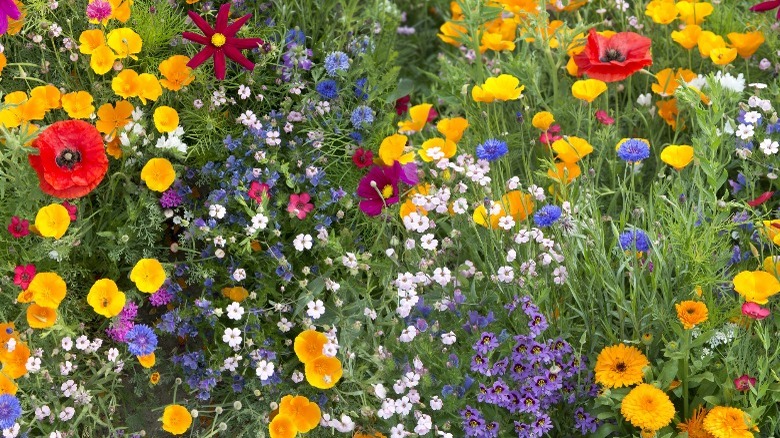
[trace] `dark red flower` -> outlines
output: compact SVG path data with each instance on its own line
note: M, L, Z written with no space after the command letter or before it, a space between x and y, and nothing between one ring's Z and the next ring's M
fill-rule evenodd
M253 70L255 65L241 53L241 50L252 49L265 43L261 38L235 38L236 33L248 21L252 14L248 14L228 24L231 1L222 5L219 10L216 19L215 27L213 28L200 16L191 10L187 13L194 23L205 35L201 35L191 32L183 32L181 37L206 46L188 62L187 66L194 69L210 58L214 58L215 77L219 80L225 80L226 64L225 56L249 70Z
M554 124L546 131L540 135L539 141L543 144L549 145L558 140L562 139L563 137L559 135L561 128L559 124Z
M410 96L406 95L396 100L395 107L396 113L400 116L404 115L408 111L410 102Z
M764 203L770 199L774 194L776 192L772 191L767 191L758 197L752 200L747 202L748 205L754 208Z
M13 216L11 222L7 228L10 233L14 238L18 239L27 236L29 233L29 221L27 220L21 219L17 216Z
M438 116L438 112L434 109L436 108L431 107L428 117L427 122L433 122Z
M19 265L15 267L14 284L18 285L22 290L26 290L34 277L36 273L36 269L35 265L31 264L25 265Z
M595 114L595 118L602 124L607 125L611 125L615 122L614 118L610 117L608 113L604 110L597 110Z
M102 180L108 168L108 161L102 137L95 127L81 120L67 120L54 123L44 130L33 142L32 146L39 150L39 155L28 155L29 162L38 175L41 190L45 193L60 198L67 199L83 197L92 191Z
M771 0L767 1L764 1L755 5L750 8L751 11L758 12L763 12L775 9L780 7L780 0ZM776 16L777 19L780 20L780 9L778 9Z
M580 54L574 56L574 60L577 65L579 73L588 75L589 77L607 82L614 82L622 80L645 67L652 65L652 58L650 49L651 39L632 32L621 32L608 37L600 35L591 28L585 48Z
M373 163L373 155L372 151L363 149L364 148L358 148L354 153L352 157L353 163L359 168L365 168L371 166Z
M72 204L67 201L63 201L62 204L66 209L68 212L71 221L76 221L77 219L78 208L77 206Z
M264 183L260 183L256 181L252 181L249 188L248 195L251 199L255 200L258 204L262 202L264 198L270 199L270 186Z
M735 379L734 380L735 387L738 391L745 392L749 391L751 387L755 386L756 382L756 378L751 377L747 374L743 374L743 375Z

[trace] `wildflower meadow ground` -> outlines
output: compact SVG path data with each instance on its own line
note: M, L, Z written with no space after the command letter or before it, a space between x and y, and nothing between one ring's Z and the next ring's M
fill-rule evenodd
M780 0L0 0L0 376L0 431L2 438L241 437L463 438L544 437L739 438L780 436L780 319L780 118Z

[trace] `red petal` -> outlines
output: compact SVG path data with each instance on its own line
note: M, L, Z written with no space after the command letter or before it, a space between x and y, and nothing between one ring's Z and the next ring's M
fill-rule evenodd
M192 11L189 11L188 14L191 19L196 26L206 35L209 39L215 32L207 22L200 16Z
M210 45L210 40L208 37L198 34L191 32L183 32L182 35L183 38L194 42L199 44L206 45Z
M766 1L751 7L750 10L756 12L762 12L774 9L780 7L780 0L774 0L770 1Z
M212 46L206 46L187 63L187 66L194 69L201 65L204 62L210 58L214 54L215 50Z
M219 10L217 16L215 26L215 31L224 34L225 29L227 28L229 17L229 12L231 4L229 2L222 5Z
M248 70L253 70L255 65L255 64L245 57L239 50L234 47L225 45L223 48L226 55L232 60L238 63Z
M755 208L756 207L764 203L770 199L774 194L776 192L770 191L766 191L768 192L765 192L761 195L753 200L747 202L748 205Z
M259 38L234 38L228 37L226 44L234 47L238 49L254 49L258 48L258 46L263 44L263 40Z
M225 55L223 50L216 50L213 57L214 59L214 63L215 77L219 80L224 80L226 73L226 64Z
M242 17L241 17L229 25L224 29L222 33L227 37L233 37L252 15L253 14L248 14Z

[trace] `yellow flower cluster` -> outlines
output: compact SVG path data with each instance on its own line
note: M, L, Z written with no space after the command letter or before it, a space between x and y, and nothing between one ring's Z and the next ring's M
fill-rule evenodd
M115 61L129 57L134 60L138 59L136 55L141 51L143 44L141 37L134 31L129 28L124 27L113 30L106 36L101 29L93 29L82 32L79 38L79 50L82 54L90 55L90 66L96 74L102 75L110 71L115 66Z
M303 396L294 396L288 395L283 397L279 406L278 411L269 424L269 432L271 438L294 438L298 432L303 433L307 433L314 429L319 423L321 418L321 411L318 405L307 398Z
M310 329L299 334L294 341L294 350L298 358L305 366L305 377L308 383L314 387L320 389L327 389L331 388L341 379L343 372L341 363L338 358L323 355L323 348L328 342L328 338L322 333Z

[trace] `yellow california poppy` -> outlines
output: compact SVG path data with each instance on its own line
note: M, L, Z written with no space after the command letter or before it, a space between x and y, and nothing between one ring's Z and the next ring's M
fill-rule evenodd
M62 238L68 229L71 222L70 216L66 208L60 204L51 204L41 208L37 213L35 219L35 226L39 233L44 237L52 237L56 239Z
M400 122L398 124L399 132L418 132L422 130L427 122L432 106L431 104L423 103L412 107L409 109L409 113L411 120Z
M189 429L192 423L192 416L186 408L180 405L168 405L164 410L162 418L162 429L174 435L182 435Z
M575 98L591 103L599 96L607 90L607 86L605 82L597 79L588 79L586 80L577 80L572 86L572 93Z
M34 329L40 329L52 327L57 319L57 313L56 309L41 306L33 302L27 309L26 316L27 321L30 327Z
M166 274L161 263L155 259L141 259L135 265L130 274L130 280L134 282L136 286L141 292L152 293L157 292L164 283L166 279Z
M557 154L556 158L566 163L570 164L575 163L593 151L593 147L585 139L574 136L569 136L552 143L552 148Z
M125 305L126 297L124 293L119 290L115 282L109 279L98 279L91 288L87 296L87 301L97 314L110 318L119 314Z
M40 306L51 308L57 308L66 295L67 291L67 286L64 280L58 274L51 272L41 272L36 274L27 289L32 292L34 302Z
M143 368L150 368L154 366L156 362L156 358L154 352L151 353L143 356L136 356L140 364Z
M148 188L153 191L162 192L166 191L172 184L175 180L176 174L170 161L164 158L151 158L143 168L141 172L141 179L146 183Z
M79 91L77 92L73 92L63 95L61 99L63 108L67 113L69 117L76 119L87 119L95 111L95 107L92 104L94 99L91 94L85 91Z
M136 54L140 53L143 43L142 39L136 32L129 28L124 27L112 30L107 36L107 44L116 54L118 58L122 59L128 57L137 60Z
M671 166L677 170L681 170L690 164L694 157L694 149L688 145L669 145L662 150L660 157L663 162Z
M153 116L154 123L157 130L162 133L172 132L178 127L179 121L179 117L178 113L175 109L168 106L161 106L155 109Z

